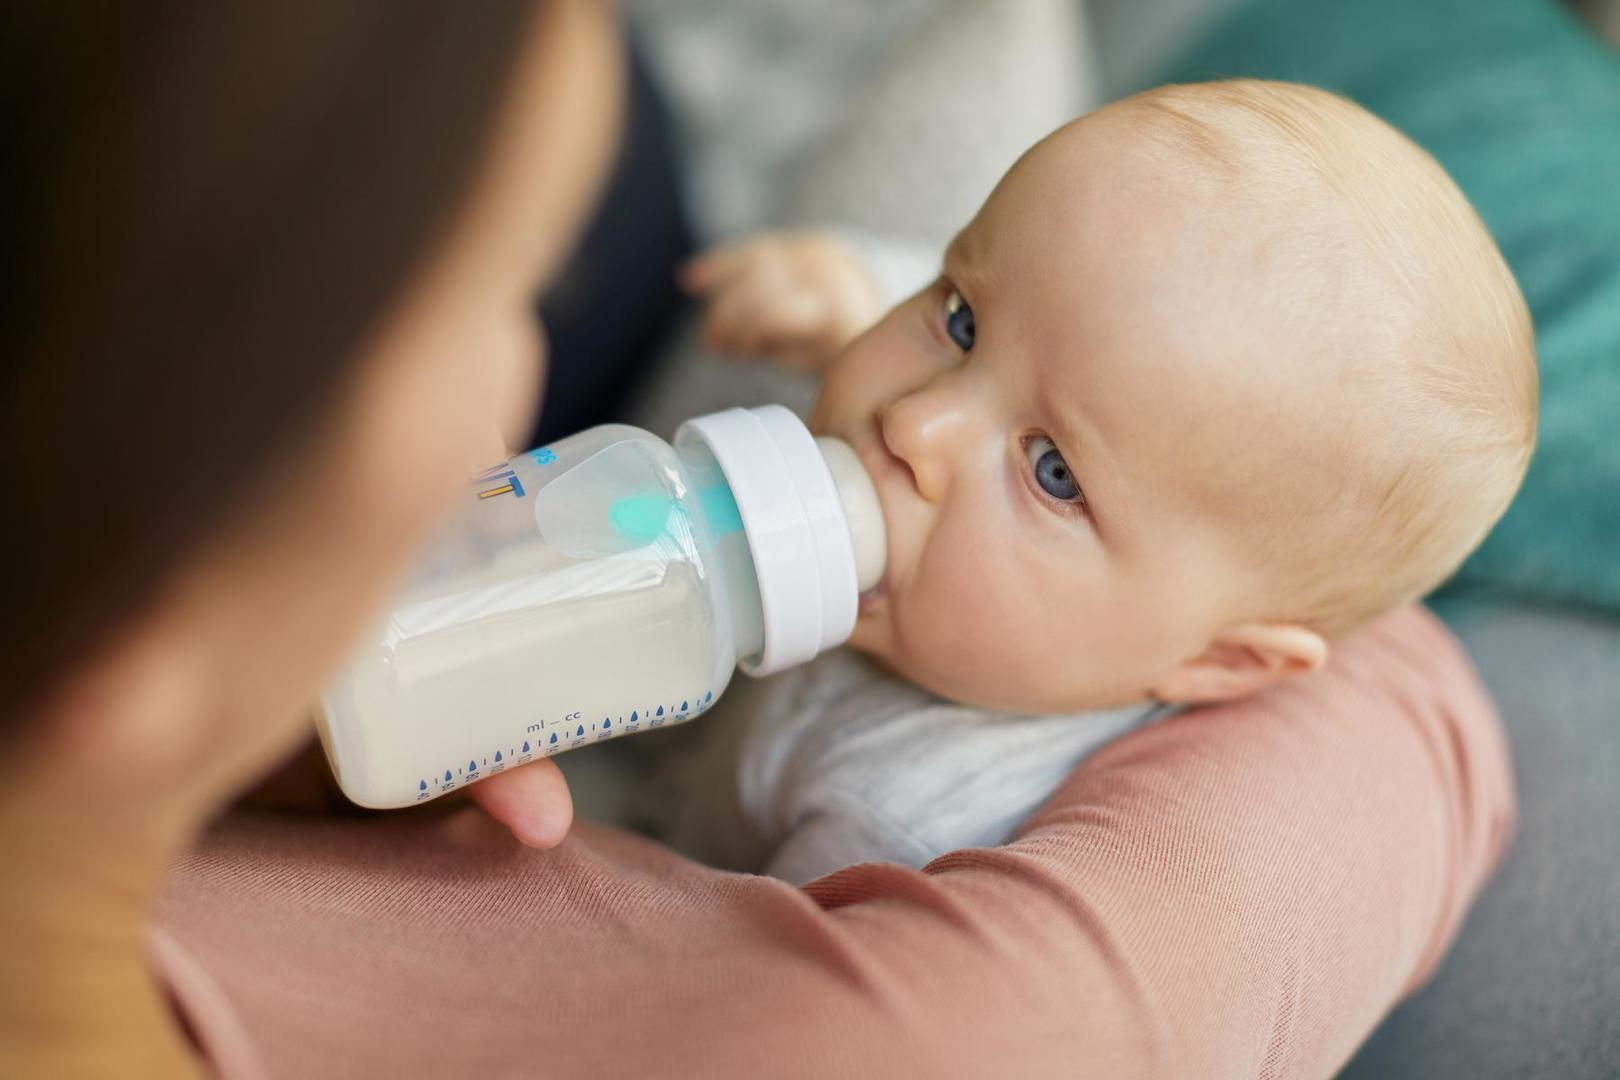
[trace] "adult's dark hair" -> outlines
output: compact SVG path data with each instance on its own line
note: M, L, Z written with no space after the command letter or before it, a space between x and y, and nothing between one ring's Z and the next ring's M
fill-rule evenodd
M336 396L363 341L444 227L476 168L532 13L531 0L428 0L149 0L135 5L23 0L0 11L0 222L0 335L0 491L6 545L0 560L0 725L8 724L78 656L147 601L181 559L243 504L270 465L313 429Z

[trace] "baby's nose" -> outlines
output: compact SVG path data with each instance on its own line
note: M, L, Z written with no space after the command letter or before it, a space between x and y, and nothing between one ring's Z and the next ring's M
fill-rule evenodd
M940 501L948 490L969 420L965 403L942 388L930 387L901 397L884 408L880 416L880 430L888 451L910 468L919 494L930 502Z

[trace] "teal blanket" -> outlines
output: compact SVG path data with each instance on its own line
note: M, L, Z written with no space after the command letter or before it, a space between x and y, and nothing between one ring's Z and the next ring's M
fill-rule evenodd
M1459 575L1458 582L1481 582L1542 596L1620 609L1620 59L1552 0L1256 0L1235 10L1158 81L1193 81L1232 75L1310 82L1345 94L1405 131L1444 164L1480 211L1519 279L1536 320L1542 382L1541 439L1523 490L1503 521Z

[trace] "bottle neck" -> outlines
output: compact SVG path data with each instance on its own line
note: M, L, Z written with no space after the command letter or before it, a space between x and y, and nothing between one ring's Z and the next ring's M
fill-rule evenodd
M745 534L739 530L721 536L717 541L718 563L717 572L723 581L725 602L729 610L734 641L735 659L740 663L760 655L764 645L764 624L762 603L754 565Z
M728 481L709 447L699 442L677 447L686 481L691 488L687 498L702 520L711 556L705 560L712 578L717 618L726 620L731 630L734 661L739 663L758 656L764 647L764 618L758 579L746 532Z
M802 663L848 639L858 616L858 592L883 574L882 515L872 485L850 447L836 440L816 441L797 417L779 405L748 410L736 409L691 419L677 432L675 446L691 466L701 462L721 474L725 515L704 510L714 541L728 540L724 556L717 552L716 577L725 572L729 611L733 615L741 667L750 674L763 675ZM693 471L699 495L708 494L699 474L708 468ZM742 536L732 543L732 525Z
M863 593L879 584L886 569L887 551L887 533L881 505L871 478L850 445L842 440L823 436L815 440L836 489L849 533L858 590Z

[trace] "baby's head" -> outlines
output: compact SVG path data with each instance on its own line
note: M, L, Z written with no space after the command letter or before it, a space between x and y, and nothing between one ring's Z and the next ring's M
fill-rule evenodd
M1142 700L1207 701L1239 696L1322 663L1330 639L1440 583L1483 538L1516 492L1535 439L1537 388L1530 318L1509 270L1465 198L1430 156L1356 105L1320 90L1274 82L1165 87L1108 107L1060 129L1022 157L947 252L941 280L894 310L832 365L817 407L816 426L851 441L873 475L890 527L886 582L865 600L853 642L917 683L956 701L1049 712Z

